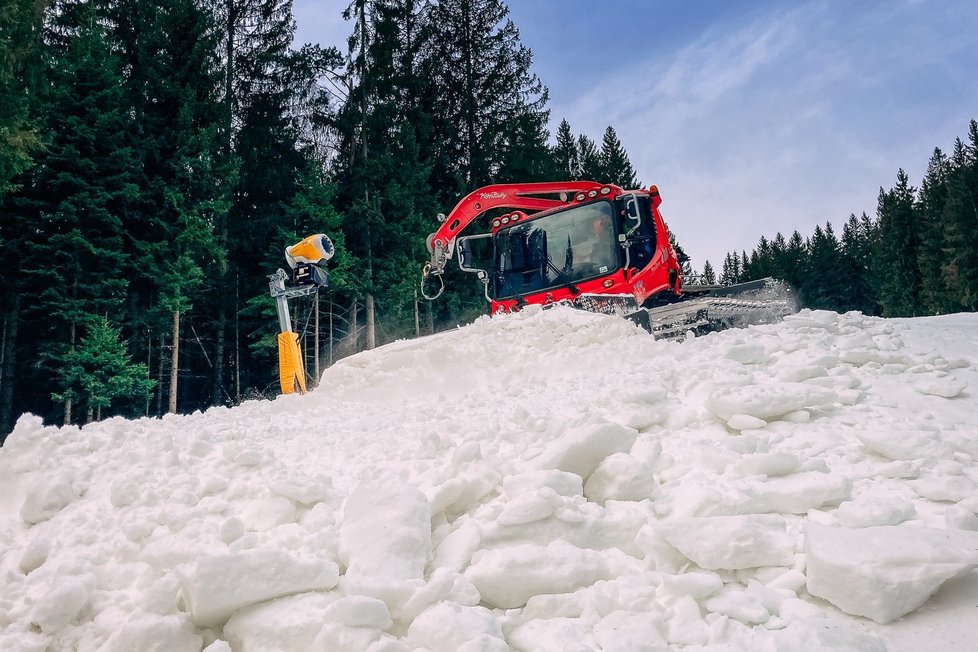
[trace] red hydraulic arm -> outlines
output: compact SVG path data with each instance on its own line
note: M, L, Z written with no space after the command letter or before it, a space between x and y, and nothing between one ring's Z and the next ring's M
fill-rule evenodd
M425 266L423 274L425 278L429 275L439 276L443 273L446 262L453 255L455 238L486 210L500 208L539 211L557 207L567 203L566 198L578 192L601 188L608 185L587 181L565 181L542 183L501 184L479 188L462 199L443 221L437 231L429 236L427 243L432 260ZM564 199L545 198L540 195L560 195L565 193Z

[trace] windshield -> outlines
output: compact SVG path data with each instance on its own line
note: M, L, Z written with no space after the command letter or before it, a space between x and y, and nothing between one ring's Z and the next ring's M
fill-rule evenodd
M499 298L525 294L566 285L573 282L609 273L620 267L612 204L606 200L579 206L500 231L494 239L493 296Z

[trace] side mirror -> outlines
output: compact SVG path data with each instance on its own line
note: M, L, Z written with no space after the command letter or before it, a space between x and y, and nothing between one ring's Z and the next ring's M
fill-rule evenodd
M472 241L482 239L491 238L490 233L459 237L456 244L458 252L458 263L461 270L466 272L477 273L484 270L475 266L472 244Z

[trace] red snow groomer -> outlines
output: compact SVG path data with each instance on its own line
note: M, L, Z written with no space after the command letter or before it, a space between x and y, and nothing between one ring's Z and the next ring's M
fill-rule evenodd
M457 250L460 269L476 274L483 283L492 313L510 312L532 304L567 304L590 311L619 315L632 319L659 337L672 337L689 331L702 332L777 320L795 309L790 295L781 283L768 278L729 286L683 286L681 263L671 245L659 208L662 200L655 185L637 191L589 181L491 185L475 190L459 202L448 216L438 215L443 224L426 240L431 259L423 268L422 292L427 299L437 298L444 289L443 271L448 260ZM476 267L472 255L472 241L487 238L492 246L487 270ZM459 235L490 210L489 232L463 236ZM434 278L440 283L436 293L428 290Z

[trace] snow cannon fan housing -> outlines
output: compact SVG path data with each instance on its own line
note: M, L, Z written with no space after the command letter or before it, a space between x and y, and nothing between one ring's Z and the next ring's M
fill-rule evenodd
M297 285L307 285L324 286L328 284L328 274L323 267L329 259L333 257L335 251L331 241L325 234L315 234L305 238L297 244L286 248L285 253L287 262L292 270L292 282Z

